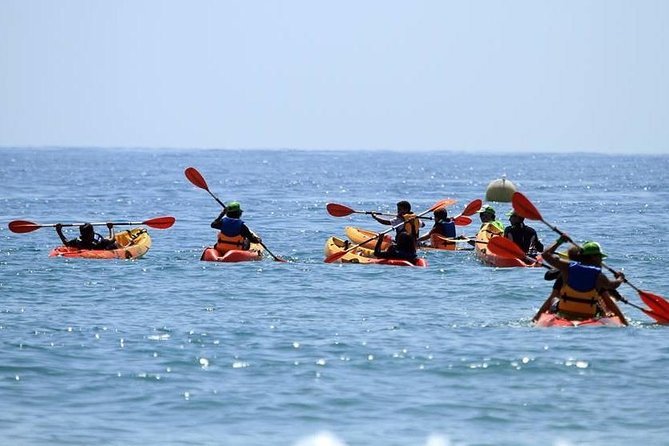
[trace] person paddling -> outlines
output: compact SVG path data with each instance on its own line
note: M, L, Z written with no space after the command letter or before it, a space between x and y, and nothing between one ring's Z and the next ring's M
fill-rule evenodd
M504 229L504 237L513 241L527 254L533 257L536 257L537 253L544 250L544 246L540 241L535 230L524 223L524 218L512 210L512 211L508 213L511 225Z
M415 265L417 259L415 239L409 234L405 232L402 232L397 235L396 239L387 250L383 251L381 249L383 241L383 237L378 237L374 252L375 257L383 259L405 260Z
M224 209L211 224L211 227L220 231L218 235L217 242L214 248L221 254L231 250L248 250L251 243L261 243L262 239L251 231L241 219L243 211L239 202L233 201L227 204Z
M457 238L456 233L456 226L454 220L448 216L447 208L443 207L434 211L434 225L427 234L418 238L419 243L430 239L434 233L444 238L452 239ZM437 244L439 246L446 246L449 242L444 241ZM433 239L431 244L435 245L435 241Z
M397 226L396 231L396 242L399 234L406 233L410 235L416 244L419 237L419 228L423 225L411 210L411 204L407 201L401 201L397 203L397 216L391 220L385 219L378 217L376 213L372 212L371 216L378 222L385 225Z
M488 223L495 227L500 233L504 231L504 227L503 223L496 218L496 213L494 208L490 205L484 205L476 212L480 215L481 224L480 229L483 229Z
M602 259L607 256L601 252L601 246L596 242L591 241L584 243L578 254L578 260L562 260L554 253L558 246L565 242L573 243L567 235L561 235L557 241L542 253L542 257L545 262L558 270L562 279L563 284L559 292L557 304L552 308L559 316L572 320L582 320L592 318L600 315L615 315L622 316L622 314L605 290L615 290L625 281L623 273L615 273L616 278L611 280L601 272Z
M71 247L83 250L111 250L119 248L114 237L113 223L106 223L109 230L109 238L105 238L94 231L94 228L89 222L79 226L80 236L69 241L64 235L62 231L63 225L59 223L55 225L56 231L64 246Z

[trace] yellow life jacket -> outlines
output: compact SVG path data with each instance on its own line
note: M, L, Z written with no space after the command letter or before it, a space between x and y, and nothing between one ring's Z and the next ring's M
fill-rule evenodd
M218 233L217 242L215 248L218 252L222 254L230 250L243 250L248 249L248 244L246 239L242 235L232 236L228 236L221 232Z
M598 309L597 303L599 296L596 289L583 292L578 291L566 284L564 284L561 289L559 298L558 311L564 313L568 316L587 319L596 316Z
M415 238L418 238L419 234L419 231L421 223L414 213L409 213L402 216L405 222L403 228L404 231L411 235Z

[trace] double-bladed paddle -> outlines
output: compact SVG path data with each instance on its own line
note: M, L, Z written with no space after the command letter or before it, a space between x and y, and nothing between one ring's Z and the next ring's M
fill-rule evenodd
M666 323L669 319L669 302L659 295L642 290L631 283L625 277L624 281L638 293L642 301L652 309L653 315L644 310L645 313L662 323ZM541 221L554 231L562 236L564 232L547 222L533 203L520 192L514 192L512 199L512 204L515 211L521 216L527 219ZM617 276L618 272L602 262L602 266ZM571 243L580 248L577 244L572 241ZM659 316L662 320L657 319L654 315Z
M185 169L184 173L187 179L194 185L199 188L203 189L209 193L225 210L226 208L225 204L215 195L211 192L204 177L200 173L195 167L189 167ZM270 255L275 261L287 263L288 261L273 254L261 240L259 243Z
M162 216L139 222L111 222L114 226L131 225L143 225L158 229L166 229L171 227L175 223L175 218L170 216ZM59 224L39 224L23 220L16 220L9 223L8 226L11 231L15 233L25 233L32 232L41 228L48 227L55 227ZM63 227L71 227L83 225L85 223L68 223L64 224L60 224ZM96 226L107 225L109 222L97 222L89 224Z
M334 203L327 203L326 208L327 212L332 216L337 217L345 217L355 213L358 214L373 215L392 216L396 216L396 214L384 213L373 211L364 211L356 210L348 206L342 204ZM449 206L456 203L456 200L452 199L449 199L444 206ZM434 217L426 216L421 216L420 219L432 220Z
M345 205L334 203L327 203L326 209L329 214L335 217L345 217L354 213L370 215L396 216L395 214L381 213L373 211L365 211L355 210ZM482 204L482 200L478 199L469 203L465 208L461 214L453 218L454 223L459 226L465 226L471 224L472 220L468 216L472 215L478 211ZM456 200L452 199L446 199L441 207L447 207L456 203ZM416 218L433 220L433 217L421 216Z
M436 203L428 209L396 225L392 226L388 229L377 234L367 239L360 243L353 245L345 250L333 254L327 257L324 261L326 263L332 263L341 258L349 252L369 242L398 228L406 223L422 216L423 215L433 211L448 204L451 199L445 199Z

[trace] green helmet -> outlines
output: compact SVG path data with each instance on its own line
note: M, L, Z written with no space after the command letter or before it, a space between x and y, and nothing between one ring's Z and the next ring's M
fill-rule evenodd
M592 241L588 241L583 244L581 251L581 255L586 256L599 256L603 258L607 257L607 254L602 253L600 244L596 242Z
M232 201L227 203L226 208L226 213L244 212L243 211L239 202L237 201Z

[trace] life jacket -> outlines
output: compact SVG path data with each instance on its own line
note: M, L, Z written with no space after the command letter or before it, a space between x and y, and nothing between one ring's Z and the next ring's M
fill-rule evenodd
M436 231L445 237L450 238L456 238L456 227L454 222L451 218L447 221L440 221L435 223L435 227L439 229Z
M601 268L576 262L571 262L568 268L568 281L561 287L558 306L558 311L565 313L569 316L573 316L581 318L588 318L596 316L598 309L597 302L599 297L596 286L597 278L601 272Z
M235 249L240 250L248 249L248 244L246 239L241 234L241 229L244 222L240 219L231 218L226 216L221 221L221 228L217 238L217 242L215 246L216 250L222 253Z
M405 222L404 225L397 228L397 235L401 232L406 232L411 235L416 239L418 238L419 234L420 224L421 224L419 220L414 213L407 213L402 216Z

